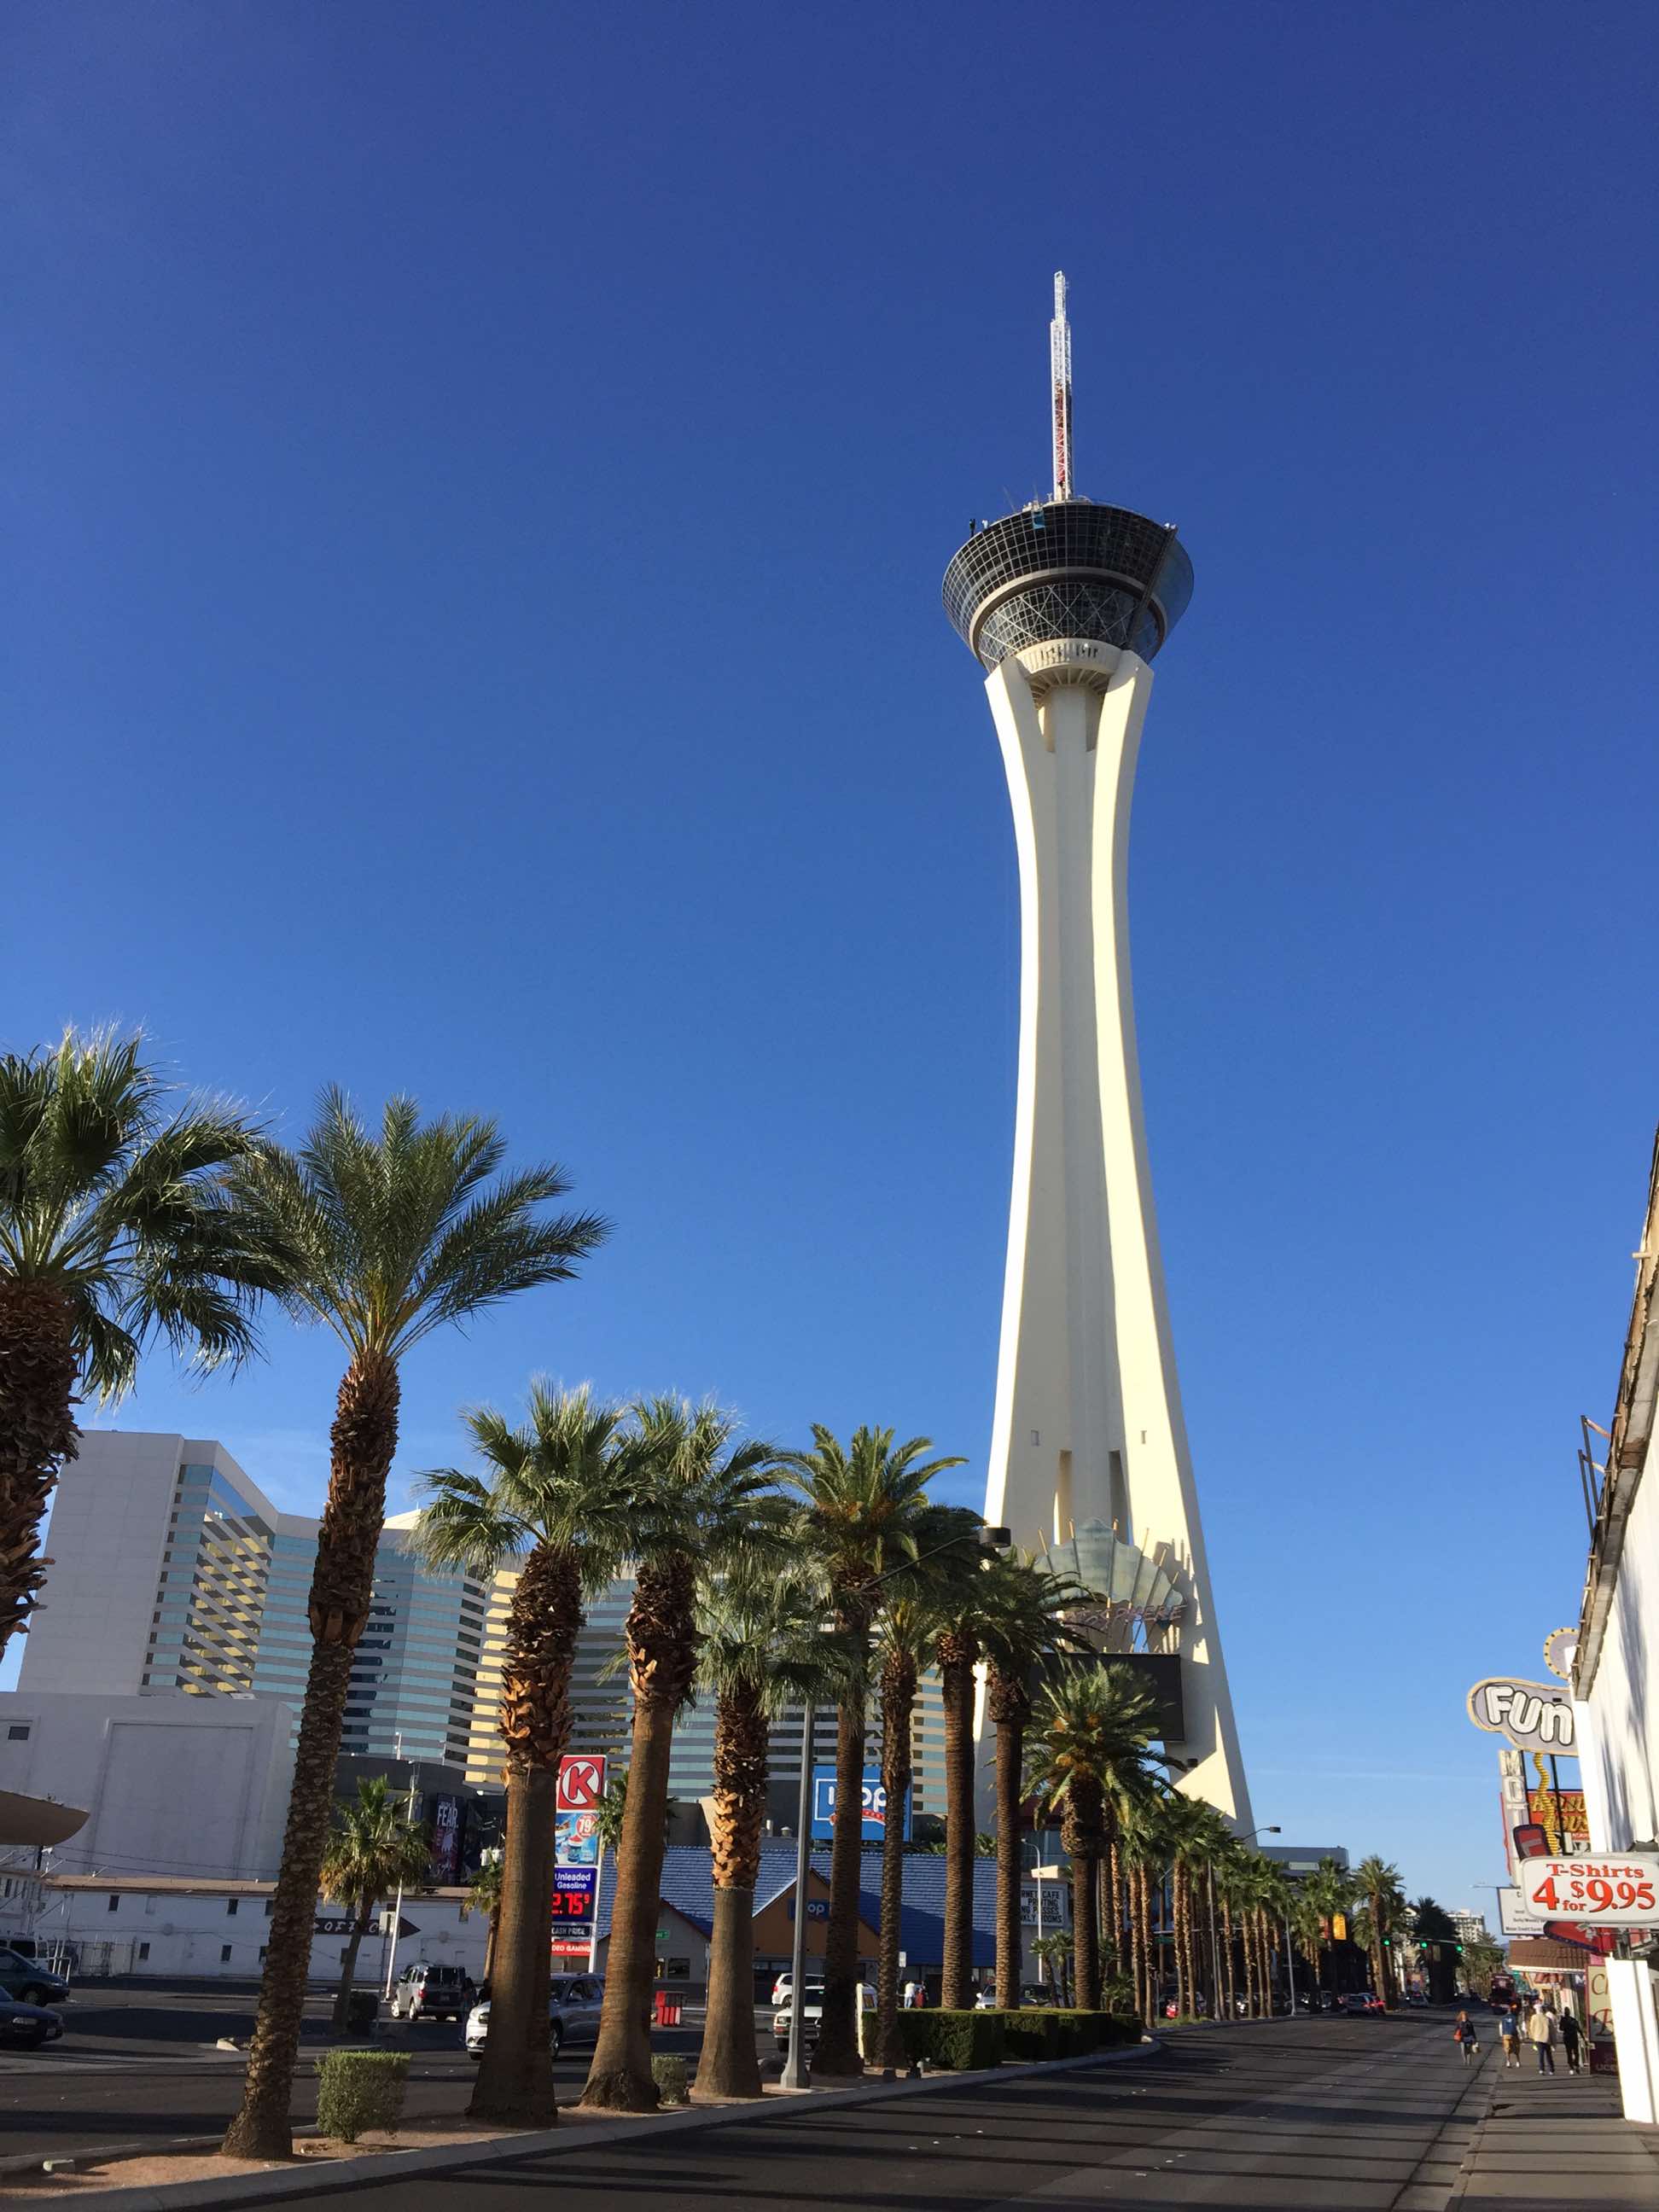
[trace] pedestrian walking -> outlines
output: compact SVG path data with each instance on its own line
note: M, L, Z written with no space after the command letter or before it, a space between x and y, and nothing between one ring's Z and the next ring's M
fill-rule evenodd
M1519 2070L1521 2064L1521 2045L1522 2027L1518 2011L1513 2004L1500 2012L1498 2024L1506 2070L1511 2069Z
M1534 2013L1528 2027L1528 2035L1534 2046L1539 2075L1555 2074L1554 2045L1559 2037L1555 2014L1540 2004Z
M1462 2052L1462 2062L1466 2066L1479 2057L1479 2043L1477 2028L1466 2012L1460 2010L1453 2033Z
M1559 2022L1559 2033L1570 2074L1577 2074L1581 2071L1583 2051L1583 2032L1576 2015L1570 2011L1564 2011Z

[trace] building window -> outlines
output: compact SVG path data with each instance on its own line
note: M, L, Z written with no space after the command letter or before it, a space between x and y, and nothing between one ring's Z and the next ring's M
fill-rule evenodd
M227 1900L227 1912L228 1916L234 1916L237 1913L239 1907L239 1899L233 1898Z
M137 1956L140 1962L147 1960L150 1954L150 1946L149 1942L141 1942L138 1946Z
M118 1911L120 1901L118 1895L112 1894L107 1898L106 1910L112 1913Z
M220 1956L222 1963L228 1963L231 1960L233 1948L229 1943L222 1945Z
M30 1736L30 1725L27 1723L15 1723L9 1725L7 1732L8 1741L27 1741Z

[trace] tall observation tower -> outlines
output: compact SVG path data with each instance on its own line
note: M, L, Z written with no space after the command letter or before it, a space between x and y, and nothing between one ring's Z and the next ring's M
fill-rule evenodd
M1101 1597L1097 1624L1104 1649L1152 1655L1148 1671L1170 1691L1168 1748L1188 1765L1182 1785L1249 1828L1249 1808L1216 1619L1170 1329L1143 1127L1127 927L1127 850L1132 789L1153 661L1190 601L1193 568L1174 527L1078 495L1073 478L1070 337L1064 276L1057 276L1051 337L1054 496L976 527L948 565L943 598L952 623L983 665L1012 805L1021 888L1021 1002L1013 1180L986 1517L1030 1548L1040 1542Z

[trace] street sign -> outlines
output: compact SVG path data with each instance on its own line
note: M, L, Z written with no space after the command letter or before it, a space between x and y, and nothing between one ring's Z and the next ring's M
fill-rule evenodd
M1576 1755L1573 1709L1565 1692L1558 1686L1510 1678L1487 1678L1475 1684L1468 1695L1468 1711L1475 1725L1486 1732L1501 1735L1521 1750L1569 1756Z
M411 1923L400 1914L396 1920L396 1934L398 1942L421 1932L418 1924ZM379 1918L379 1932L383 1936L390 1936L393 1931L393 1916L391 1909L383 1909Z
M828 1899L811 1898L806 1899L805 1916L809 1922L828 1921L830 1916L830 1903ZM792 1921L795 1917L795 1905L792 1899L787 1908L787 1916Z
M1522 1861L1516 1869L1522 1901L1528 1909L1543 1917L1586 1928L1644 1927L1659 1921L1659 1853L1635 1852L1537 1858Z
M561 1812L580 1812L596 1809L605 1796L606 1762L605 1756L580 1753L566 1755L561 1759L557 1781L556 1809Z
M1543 1936L1545 1922L1541 1916L1530 1911L1522 1903L1519 1893L1515 1887L1503 1887L1497 1891L1501 1931L1509 1936Z

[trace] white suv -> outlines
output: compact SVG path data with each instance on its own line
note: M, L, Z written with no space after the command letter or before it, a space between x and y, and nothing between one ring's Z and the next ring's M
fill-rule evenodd
M556 2057L566 2040L591 2040L597 2037L605 1990L605 1977L594 1975L554 1976L550 1985L550 2037L552 2053ZM475 2004L465 2024L464 2044L469 2056L480 2059L486 2042L490 2008L489 1999Z

